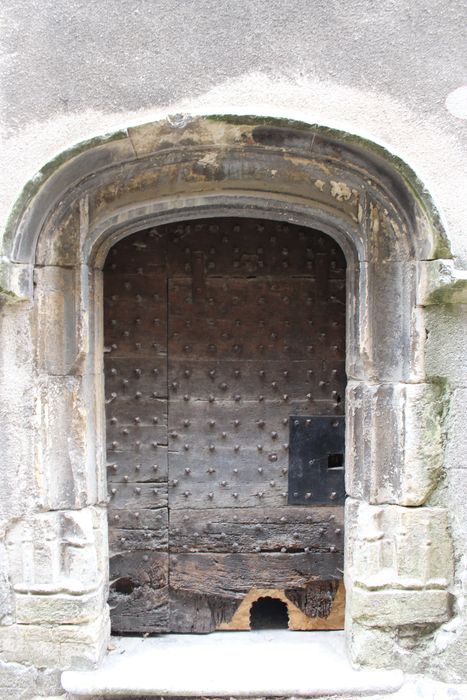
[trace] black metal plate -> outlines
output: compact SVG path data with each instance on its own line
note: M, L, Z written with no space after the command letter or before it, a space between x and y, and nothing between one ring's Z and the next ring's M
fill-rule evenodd
M288 505L342 505L345 499L344 456L345 422L342 416L290 416L289 421L290 438L289 442Z

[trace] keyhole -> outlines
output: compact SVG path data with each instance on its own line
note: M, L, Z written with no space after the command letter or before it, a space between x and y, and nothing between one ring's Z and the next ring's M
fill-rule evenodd
M333 453L328 455L328 469L334 469L339 470L343 468L344 462L344 457L343 453Z

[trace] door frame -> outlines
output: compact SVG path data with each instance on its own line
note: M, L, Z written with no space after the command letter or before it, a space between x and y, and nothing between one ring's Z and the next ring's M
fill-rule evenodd
M428 192L407 166L375 144L321 127L247 117L189 119L181 128L165 121L132 128L73 150L43 173L28 190L11 220L5 249L10 261L10 289L20 297L32 300L38 421L35 426L37 490L29 507L32 523L39 513L77 513L95 523L88 544L98 570L93 590L105 591L108 584L105 518L106 496L102 358L102 267L109 248L121 238L141 229L175 221L222 216L263 217L322 230L341 246L347 261L347 319L346 478L347 494L345 582L348 595L346 630L352 659L367 662L376 639L384 649L378 659L391 666L391 639L400 626L427 622L427 609L434 625L449 618L450 540L440 538L445 565L441 576L425 551L395 546L391 566L382 568L379 548L384 540L392 547L400 521L422 530L428 521L443 530L446 511L426 507L443 467L442 423L448 400L444 384L428 380L424 366L424 306L430 303L427 280L436 288L437 261L451 257L445 235ZM85 622L96 631L81 644L83 658L100 658L108 640L108 617L99 600ZM60 572L62 589L85 595L84 582ZM401 574L405 557L412 560L415 574L410 581ZM76 624L77 639L85 627ZM22 591L33 590L25 580Z

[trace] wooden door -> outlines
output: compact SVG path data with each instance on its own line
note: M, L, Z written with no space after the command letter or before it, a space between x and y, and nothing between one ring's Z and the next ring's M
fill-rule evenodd
M345 299L345 265L341 250L327 237L313 230L248 219L219 219L163 227L131 236L115 246L105 268L106 380L110 501L111 587L113 630L124 632L205 632L221 628L248 628L248 608L256 598L267 595L287 601L291 626L298 629L343 625L335 609L343 567L342 448L339 444L322 458L307 460L316 445L313 420L320 421L320 431L341 435L344 393ZM319 490L313 484L319 472L311 472L307 462L320 462Z

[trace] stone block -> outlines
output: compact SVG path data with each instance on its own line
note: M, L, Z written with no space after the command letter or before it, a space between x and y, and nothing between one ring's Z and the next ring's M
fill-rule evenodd
M354 585L374 590L386 588L401 589L422 589L427 588L446 589L453 581L453 554L447 512L444 508L407 508L395 506L374 506L348 499L346 506L346 557L348 582L349 588Z
M34 594L28 593L24 594L16 593L15 598L16 621L21 624L78 624L90 621L100 616L105 604L104 589L102 585L98 590L84 595L56 594Z
M33 364L34 352L31 335L31 306L29 302L8 304L2 308L0 314L0 323L2 338L0 345L0 448L1 462L0 519L7 520L14 517L19 517L26 507L37 503L37 491L34 481L34 455L36 431L35 400L36 396L35 371Z
M347 628L348 632L348 650L350 658L353 664L360 666L367 666L377 668L390 668L396 666L395 659L395 651L397 630L390 628L380 629L377 627L369 627L362 625L355 621L350 621Z
M347 363L348 376L352 379L366 379L372 383L387 382L411 382L424 380L424 349L425 333L423 309L416 306L417 269L415 262L378 261L370 263L359 263L355 270L349 269L349 275L358 273L358 309L353 310L351 316L357 315L360 323L351 323L349 327L351 333Z
M438 483L443 464L443 423L447 405L447 396L442 384L373 384L349 382L347 389L347 416L346 487L349 495L374 503L388 503L415 506L425 502Z
M428 376L441 377L445 378L452 386L467 387L467 359L466 355L467 319L467 304L445 304L429 306L425 310L427 337L426 344L426 370Z
M350 598L350 613L353 619L365 625L383 628L388 627L397 627L405 625L427 624L431 623L440 624L450 618L451 613L449 593L444 590L397 590L391 589L372 591L357 587L353 588Z
M15 263L3 258L0 263L0 287L3 293L6 293L4 301L14 303L19 300L31 298L33 293L33 267L31 264ZM8 295L11 298L8 300Z
M36 330L37 338L38 366L39 370L48 374L63 375L75 372L78 368L79 352L78 341L79 287L79 272L73 269L58 267L44 267L35 269Z
M62 376L45 377L40 380L37 401L37 411L40 422L36 461L36 477L43 507L47 509L78 508L95 503L102 494L98 494L98 482L102 480L103 462L96 463L99 453L96 447L95 434L95 417L93 392L94 378L86 375L82 377Z
M445 467L447 471L454 469L467 469L467 432L466 427L467 405L467 388L459 388L452 391L448 415L446 421L446 432Z
M435 260L418 261L418 277L417 304L423 306L438 304L467 304L467 271L456 269L454 260L448 259L437 259Z
M0 624L10 624L13 619L14 606L12 590L10 585L8 559L6 549L4 542L0 542Z
M0 653L4 661L22 663L44 668L50 668L52 663L55 669L86 669L91 668L101 660L110 636L110 630L108 610L104 609L103 613L96 619L90 622L72 625L16 624L5 627L0 627Z
M464 569L459 566L458 576L463 588L463 595L467 596L467 512L466 481L467 473L465 469L451 469L447 475L447 496L450 507L450 522L454 548L456 553L456 557L460 562L464 561ZM466 609L466 623L467 621L467 607Z
M45 595L66 593L71 595L82 594L100 589L106 577L107 565L107 546L104 540L106 529L102 522L104 516L100 509L89 508L77 511L59 511L31 515L28 519L14 524L7 532L6 541L10 579L16 594L26 594L31 593ZM102 535L99 531L102 525Z
M49 698L54 696L58 696L61 691L60 675L60 671L50 668L45 670L36 668L30 665L23 665L16 663L6 663L0 660L0 697L12 700L27 700L34 697Z

